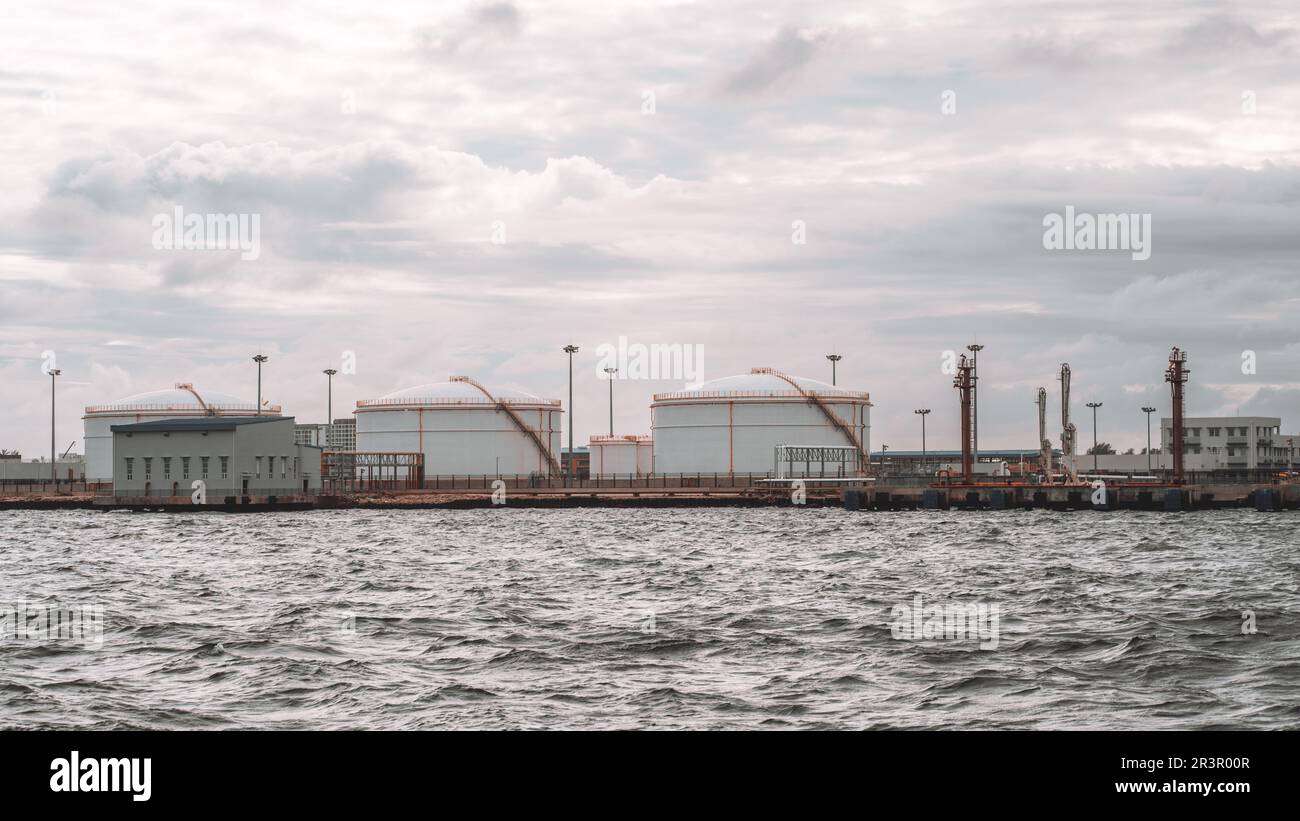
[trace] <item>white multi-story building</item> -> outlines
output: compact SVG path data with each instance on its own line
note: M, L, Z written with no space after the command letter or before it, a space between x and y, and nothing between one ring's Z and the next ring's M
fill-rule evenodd
M304 424L300 423L294 425L294 436L295 444L302 444L322 447L326 446L327 433L330 426L326 424L310 423Z
M356 451L356 423L354 418L339 418L328 424L311 423L307 424L295 424L295 443L317 446L332 451Z
M334 419L327 427L326 441L322 443L329 451L355 451L357 447L357 430L355 417Z
M1281 418L1242 416L1238 417L1185 417L1184 422L1184 451L1189 456L1199 456L1202 469L1244 469L1293 467L1300 463L1300 434L1281 434ZM1172 446L1172 419L1161 417L1161 451L1170 454Z

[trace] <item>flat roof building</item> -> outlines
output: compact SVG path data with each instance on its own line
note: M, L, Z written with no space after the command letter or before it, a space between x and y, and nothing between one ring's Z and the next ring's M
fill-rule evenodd
M1200 456L1201 469L1241 469L1294 467L1300 454L1300 434L1281 434L1281 419L1277 417L1240 416L1236 417L1185 417L1184 422L1184 452L1189 456ZM1161 417L1161 451L1167 453L1172 452L1172 418Z
M119 500L126 498L160 501L223 504L241 500L317 495L320 491L321 448L295 442L295 426L293 417L249 416L171 419L113 426L113 496Z

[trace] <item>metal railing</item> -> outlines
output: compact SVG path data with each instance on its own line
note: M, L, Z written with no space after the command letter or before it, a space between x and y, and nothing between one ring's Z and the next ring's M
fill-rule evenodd
M685 391L653 394L653 402L682 399L719 398L795 398L806 399L808 394L815 394L819 397L830 399L848 399L870 401L869 392L861 392L838 390L810 390L806 393L794 390L723 390L719 391Z
M384 399L358 400L356 404L357 408L410 406L447 405L485 407L494 407L499 404L553 408L558 408L561 404L560 400L509 398L494 400L485 397L479 398L449 397L401 397Z
M0 496L8 493L21 495L39 493L94 493L97 487L111 487L111 483L98 483L81 480L72 481L65 479L54 481L47 479L5 479L0 481Z
M463 474L427 476L419 489L413 489L407 479L333 479L327 481L325 493L347 493L373 491L459 491L476 490L493 491L495 481L500 480L506 488L546 490L621 489L645 490L694 488L709 489L738 489L771 487L774 476L769 472L715 473L698 472L669 474L603 474L598 477L573 478L566 482L562 476L548 477L538 474ZM865 481L864 476L843 476L829 464L824 473L815 470L810 473L786 477L785 481L792 479L838 479L846 482Z
M198 416L223 415L228 416L237 413L257 414L257 407L253 404L244 405L210 404L204 409L191 404L180 405L170 404L126 404L118 405L111 404L107 405L85 406L84 414L153 412L186 413ZM274 405L263 408L263 415L281 415L282 406Z

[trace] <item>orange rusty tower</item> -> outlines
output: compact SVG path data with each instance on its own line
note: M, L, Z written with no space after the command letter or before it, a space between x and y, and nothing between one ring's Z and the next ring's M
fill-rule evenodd
M977 378L974 374L974 364L963 355L961 355L953 385L959 390L961 407L962 465L963 482L970 485L973 481L974 427L972 396Z
M1184 480L1184 417L1185 407L1184 386L1187 382L1190 371L1186 368L1187 355L1177 347L1173 347L1164 380L1171 384L1172 402L1172 434L1171 439L1173 474L1173 484L1182 484Z

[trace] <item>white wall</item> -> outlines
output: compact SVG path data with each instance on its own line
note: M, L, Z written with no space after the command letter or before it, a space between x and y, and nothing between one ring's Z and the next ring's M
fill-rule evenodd
M426 476L459 474L494 475L499 470L501 474L549 473L548 463L531 438L518 429L506 414L489 407L418 410L385 408L374 410L357 409L357 451L400 452L420 452L424 454ZM517 414L536 431L557 458L560 451L560 427L562 411L556 408L515 409Z
M773 471L775 447L780 444L810 446L849 445L843 434L831 424L817 407L802 400L719 400L667 402L654 406L652 414L655 472L661 474L686 473L765 473ZM861 443L868 452L870 447L869 406L859 402L824 399L835 414L858 433Z

